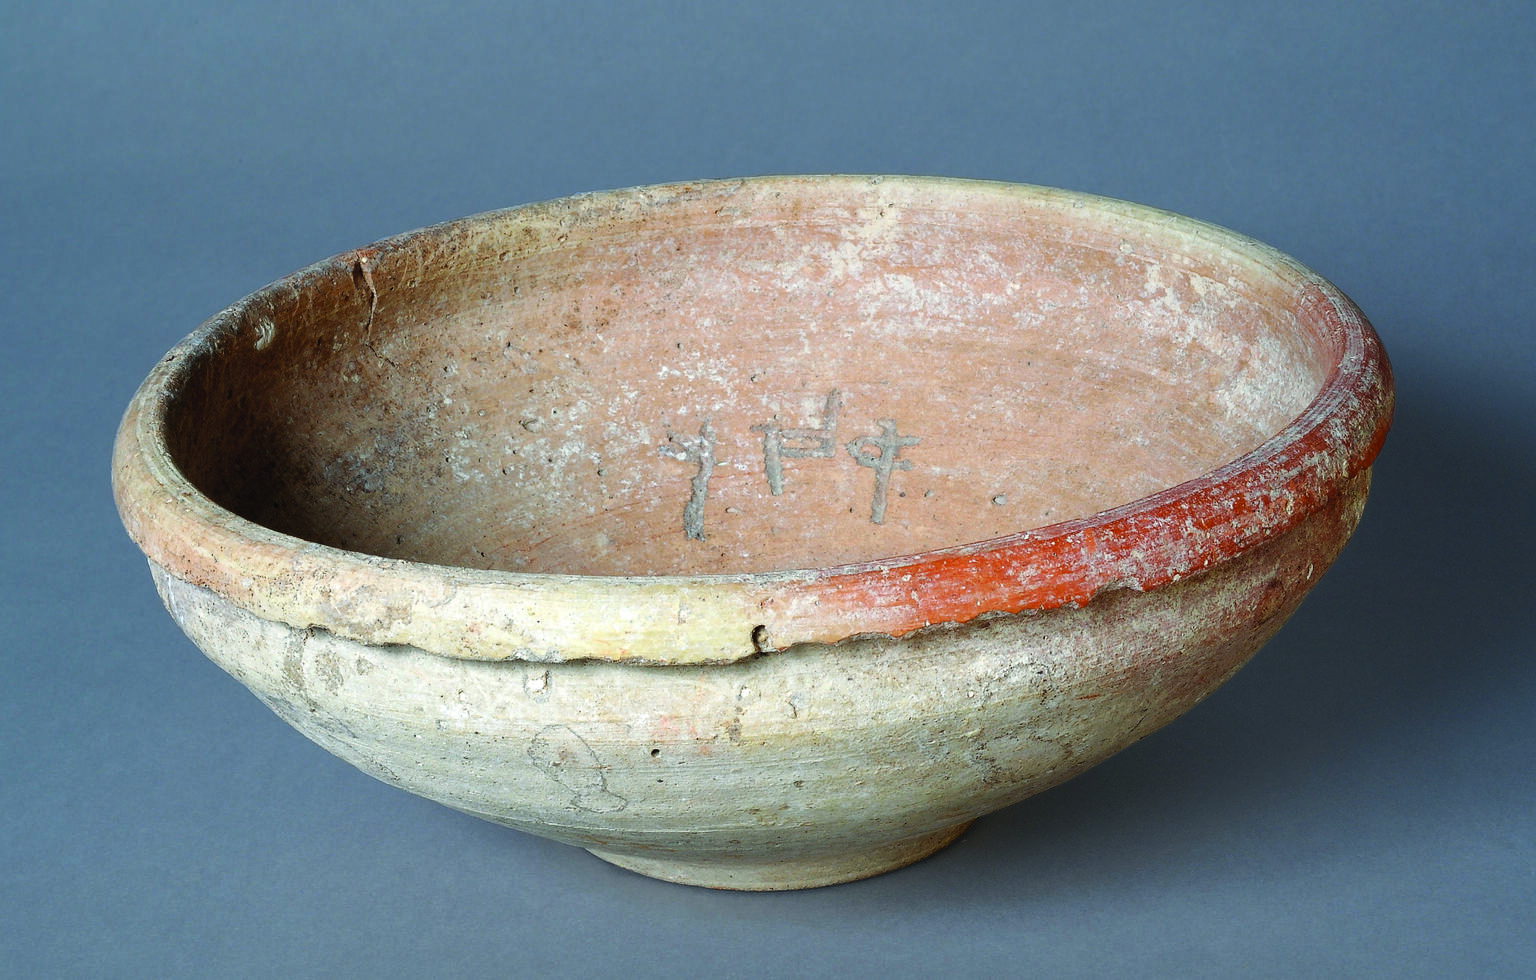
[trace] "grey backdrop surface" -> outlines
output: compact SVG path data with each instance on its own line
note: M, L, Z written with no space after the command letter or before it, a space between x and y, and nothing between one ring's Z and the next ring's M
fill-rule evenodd
M0 742L0 972L19 976L500 975L1533 975L1536 890L1532 487L1536 485L1536 251L1532 245L1536 22L1530 4L703 4L140 3L7 4L0 33L0 326L3 354ZM671 180L781 172L935 173L1052 184L1153 204L1233 227L1288 251L1350 292L1377 325L1398 370L1399 410L1360 534L1289 626L1233 682L1186 718L1071 783L978 823L960 843L925 863L862 883L803 893L752 895L691 890L627 874L571 849L485 824L379 784L303 740L201 656L166 616L110 502L106 465L119 412L158 356L220 306L299 266L390 234L463 214L587 190Z

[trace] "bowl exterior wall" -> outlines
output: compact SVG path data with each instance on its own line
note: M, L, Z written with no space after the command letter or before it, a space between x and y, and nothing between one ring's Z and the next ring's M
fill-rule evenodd
M723 666L639 666L597 661L554 663L455 660L406 646L376 646L268 620L152 566L164 602L184 631L214 660L306 736L368 774L463 811L513 827L659 868L670 859L697 864L785 863L890 846L940 833L1063 781L1176 718L1229 677L1276 631L1339 552L1358 521L1370 482L1368 469L1313 515L1283 535L1216 568L1154 591L1109 590L1085 605L935 627L902 637L864 636L833 644L803 644ZM780 874L768 888L826 883Z

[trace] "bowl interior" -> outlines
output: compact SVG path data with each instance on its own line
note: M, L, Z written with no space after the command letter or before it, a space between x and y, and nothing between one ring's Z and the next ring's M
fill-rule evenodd
M880 185L783 181L733 189L603 195L501 213L420 232L318 267L252 297L230 337L199 349L166 416L171 456L193 483L225 508L278 531L345 549L442 564L523 571L629 575L757 572L874 560L979 541L1109 509L1196 477L1255 449L1304 410L1328 376L1330 355L1293 311L1292 288L1259 264L1228 256L1145 216L1134 220L1062 198L893 181Z

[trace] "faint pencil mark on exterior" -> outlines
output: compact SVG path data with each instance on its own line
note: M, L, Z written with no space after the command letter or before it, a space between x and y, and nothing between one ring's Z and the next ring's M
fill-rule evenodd
M570 805L582 810L600 813L624 810L629 800L608 790L599 759L587 743L568 726L556 724L545 727L531 741L527 750L528 757L541 772L558 783L572 794Z

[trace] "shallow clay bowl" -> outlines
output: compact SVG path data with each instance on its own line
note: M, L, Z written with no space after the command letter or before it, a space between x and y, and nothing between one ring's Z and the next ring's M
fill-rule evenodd
M1177 717L1232 674L1284 621L1338 553L1359 519L1393 402L1388 365L1372 328L1332 285L1271 249L1216 227L1142 207L1042 188L931 179L807 177L680 185L589 195L464 219L338 256L267 287L212 318L155 367L123 419L113 467L118 504L174 618L203 651L308 737L376 777L475 815L587 848L610 862L674 881L748 889L802 888L877 874L938 850L976 818L1069 778Z

